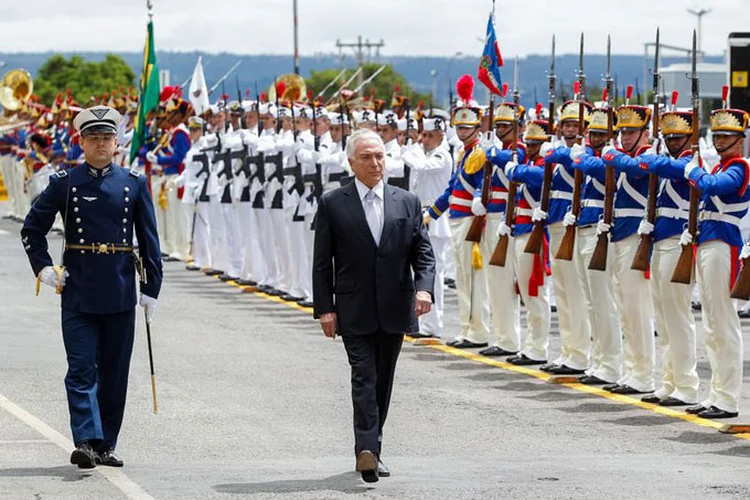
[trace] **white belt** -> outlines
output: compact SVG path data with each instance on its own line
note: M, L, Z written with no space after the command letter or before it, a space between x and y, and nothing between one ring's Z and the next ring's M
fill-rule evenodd
M516 208L514 213L518 216L526 216L531 217L533 214L533 210L528 208Z
M559 190L554 190L550 192L550 198L553 199L560 199L572 201L573 197L573 196L572 192L565 191Z
M472 205L472 200L469 200L453 196L452 196L450 200L450 204L464 206L471 207Z
M575 182L573 177L567 171L561 164L557 164L555 171L565 183L569 185L571 188L574 187Z
M725 203L717 196L711 196L710 198L720 213L732 212L736 212L746 210L750 207L750 202L743 202L731 204Z
M714 212L708 212L704 211L699 215L699 220L704 221L706 220L724 222L738 227L740 226L741 218L727 214L725 214Z
M643 207L647 206L648 202L647 198L635 189L628 181L626 176L623 176L621 185L625 192L637 203Z
M592 208L599 208L603 209L604 207L604 201L602 200L590 199L584 199L581 204L583 207Z
M618 208L614 210L614 216L617 218L631 217L635 217L642 218L645 214L645 210L640 208Z
M665 207L661 207L656 209L656 215L659 217L664 217L676 219L688 219L689 215L688 211L676 208Z
M491 199L496 200L506 200L507 202L508 196L508 192L506 191L493 191L491 197Z

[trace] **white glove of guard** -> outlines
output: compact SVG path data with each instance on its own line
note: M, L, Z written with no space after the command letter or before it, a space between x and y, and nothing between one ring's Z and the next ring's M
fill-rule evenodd
M654 230L654 224L647 221L647 220L643 219L640 223L637 232L640 235L647 235L651 234Z
M601 154L601 157L603 157L608 153L616 150L614 144L610 143L603 147Z
M504 170L505 175L510 179L512 178L513 172L518 163L511 160L505 165Z
M535 207L533 210L532 217L532 221L535 222L546 220L548 216L547 212L543 211L540 207Z
M481 198L475 197L472 201L471 209L473 214L477 216L484 216L487 212L486 207L482 203Z
M155 311L157 300L151 297L141 293L140 298L139 305L143 307L145 312L146 320L150 324Z
M555 149L555 145L553 143L549 142L544 142L541 147L539 155L543 158L545 157L548 152L554 149Z
M690 174L694 169L698 168L702 168L699 159L699 155L695 154L689 163L685 166L684 171L684 178L689 179Z
M53 266L47 266L42 269L40 273L41 281L45 284L57 290L59 282L58 279L58 275ZM62 274L62 283L61 288L65 286L66 280L69 276L67 269L65 269Z
M683 246L688 246L692 244L693 242L693 237L691 233L686 229L682 232L682 233L680 237L680 244Z
M566 227L572 226L576 225L577 221L577 217L571 212L567 212L564 217L563 220L563 226Z
M743 260L749 258L750 258L750 243L745 243L740 254L740 259Z
M582 155L586 153L586 147L583 145L578 144L574 144L570 149L570 159L575 160L582 156Z
M150 151L146 153L146 159L149 163L153 164L157 164L158 162L158 158L156 154L151 151Z
M498 235L499 237L506 236L510 236L512 232L510 227L503 221L502 221L498 229Z
M611 225L606 223L602 220L598 220L600 221L597 224L597 236L607 233L610 231Z

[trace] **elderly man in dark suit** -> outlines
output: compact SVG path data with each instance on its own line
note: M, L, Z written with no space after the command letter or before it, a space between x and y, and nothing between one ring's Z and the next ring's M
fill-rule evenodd
M423 219L420 200L413 194L384 182L385 148L381 138L372 131L360 130L350 136L346 153L356 177L355 181L322 196L317 213L313 269L314 311L326 336L334 339L337 333L342 337L350 365L354 416L356 468L367 483L391 475L380 459L383 426L387 416L396 364L405 331L410 333L415 317L430 311L433 300L435 259Z

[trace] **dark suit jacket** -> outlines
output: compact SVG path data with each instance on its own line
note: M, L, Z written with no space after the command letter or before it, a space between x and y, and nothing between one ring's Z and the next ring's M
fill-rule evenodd
M313 288L315 317L332 312L337 312L339 333L343 336L366 335L381 331L396 334L409 332L414 319L414 295L418 289L434 294L435 258L423 219L420 200L411 193L390 185L384 185L384 223L379 246L376 245L366 220L356 183L352 182L323 196L318 206L313 263Z

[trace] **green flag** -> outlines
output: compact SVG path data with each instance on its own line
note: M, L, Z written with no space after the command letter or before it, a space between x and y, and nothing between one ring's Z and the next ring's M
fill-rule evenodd
M130 154L131 163L137 155L139 149L146 142L146 118L149 112L158 106L160 90L159 81L159 75L154 46L153 23L149 21L146 43L144 49L144 58L142 74L140 84L140 93L138 109L134 123L134 128Z

